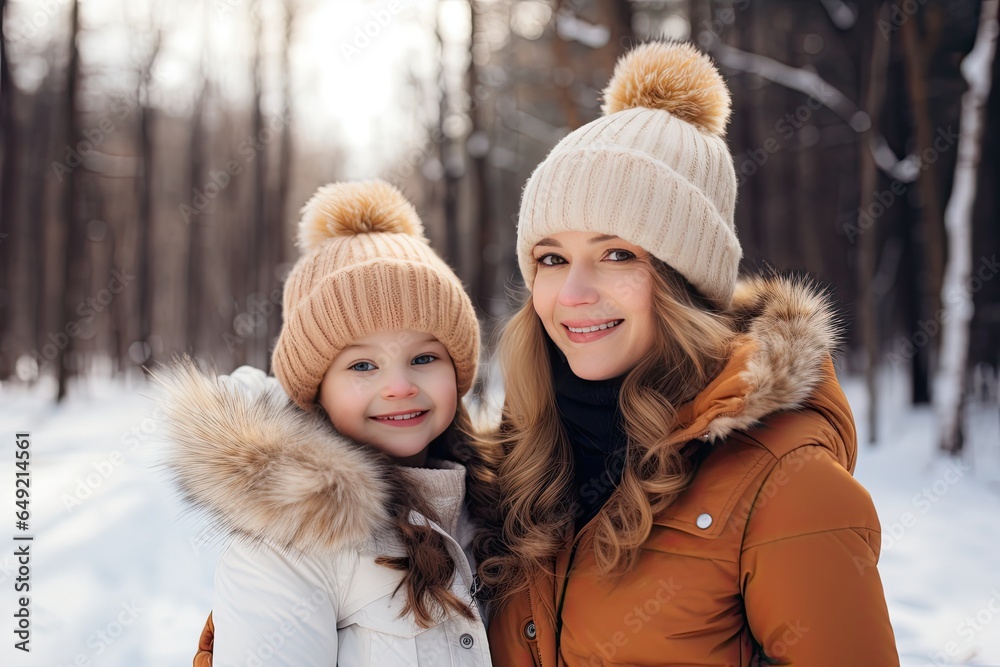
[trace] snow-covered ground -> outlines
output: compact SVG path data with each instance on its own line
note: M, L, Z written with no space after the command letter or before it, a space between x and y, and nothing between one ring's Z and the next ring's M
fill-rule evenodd
M155 468L160 427L145 384L95 382L77 388L62 407L50 404L51 387L41 386L31 393L0 384L0 505L8 506L0 535L0 599L0 666L169 667L188 665L211 599L212 575L219 548L195 517L186 516L161 470ZM1000 665L1000 409L981 415L976 424L975 466L936 457L933 446L935 419L929 410L907 410L899 378L884 383L878 445L870 448L860 423L861 450L856 476L871 492L883 523L884 541L880 566L902 662L906 666L957 664ZM15 433L30 431L31 483L29 531L15 529ZM14 650L18 575L15 548L30 543L30 654ZM860 422L865 396L861 382L850 379L844 384ZM33 542L14 542L13 536L33 535Z
M883 528L883 546L879 565L902 666L953 665L1000 666L1000 420L1000 406L994 405L991 410L975 409L969 431L972 435L968 455L961 460L939 457L935 452L936 418L931 409L910 410L906 404L907 393L902 376L882 382L879 436L874 447L868 446L862 411L867 403L863 383L852 378L843 383L858 422L860 448L856 476L871 493Z

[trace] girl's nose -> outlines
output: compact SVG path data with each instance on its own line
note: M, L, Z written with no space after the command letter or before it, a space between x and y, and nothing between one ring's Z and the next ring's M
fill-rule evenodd
M391 375L384 386L382 392L383 397L387 399L400 399L411 398L419 393L419 388L411 379L407 373L403 372L396 372Z
M593 271L581 263L570 264L566 278L559 292L558 301L560 305L569 307L596 303L600 297L595 282L596 277Z

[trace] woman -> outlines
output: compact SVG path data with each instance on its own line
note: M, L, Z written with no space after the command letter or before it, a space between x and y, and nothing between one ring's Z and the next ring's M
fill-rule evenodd
M878 518L868 493L850 476L856 461L855 424L830 360L838 335L828 299L805 282L768 277L736 282L740 250L733 219L737 180L723 134L731 109L728 90L710 60L688 45L652 43L636 49L621 60L605 93L605 115L565 137L531 176L523 195L518 231L518 260L531 298L509 323L500 342L506 397L499 439L506 452L499 474L498 536L482 569L494 599L489 635L494 662L501 665L808 665L899 665L876 562L881 542Z

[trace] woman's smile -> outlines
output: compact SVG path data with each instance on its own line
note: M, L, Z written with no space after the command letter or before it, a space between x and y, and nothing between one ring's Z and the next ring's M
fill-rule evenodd
M623 319L608 320L589 322L578 321L562 322L564 330L565 328L567 338L572 342L577 343L588 343L602 339L617 331L619 326L626 321Z

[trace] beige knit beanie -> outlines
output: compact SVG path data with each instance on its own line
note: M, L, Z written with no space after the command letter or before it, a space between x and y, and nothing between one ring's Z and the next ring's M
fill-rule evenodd
M729 308L742 252L735 231L734 216L737 182L732 158L724 137L732 103L726 85L709 58L689 44L653 42L638 47L621 58L604 93L603 116L577 129L560 141L528 179L521 202L517 244L519 267L529 290L536 274L531 250L541 238L563 231L586 231L615 235L646 250L678 271L702 294L724 309Z
M415 209L396 188L381 180L337 184L322 186L302 209L298 242L303 253L286 280L283 299L283 325L272 356L273 371L286 392L302 409L313 409L321 381L335 357L354 340L378 331L409 329L433 334L445 347L453 360L460 397L470 389L476 373L480 340L478 322L470 300L456 274L431 250Z

